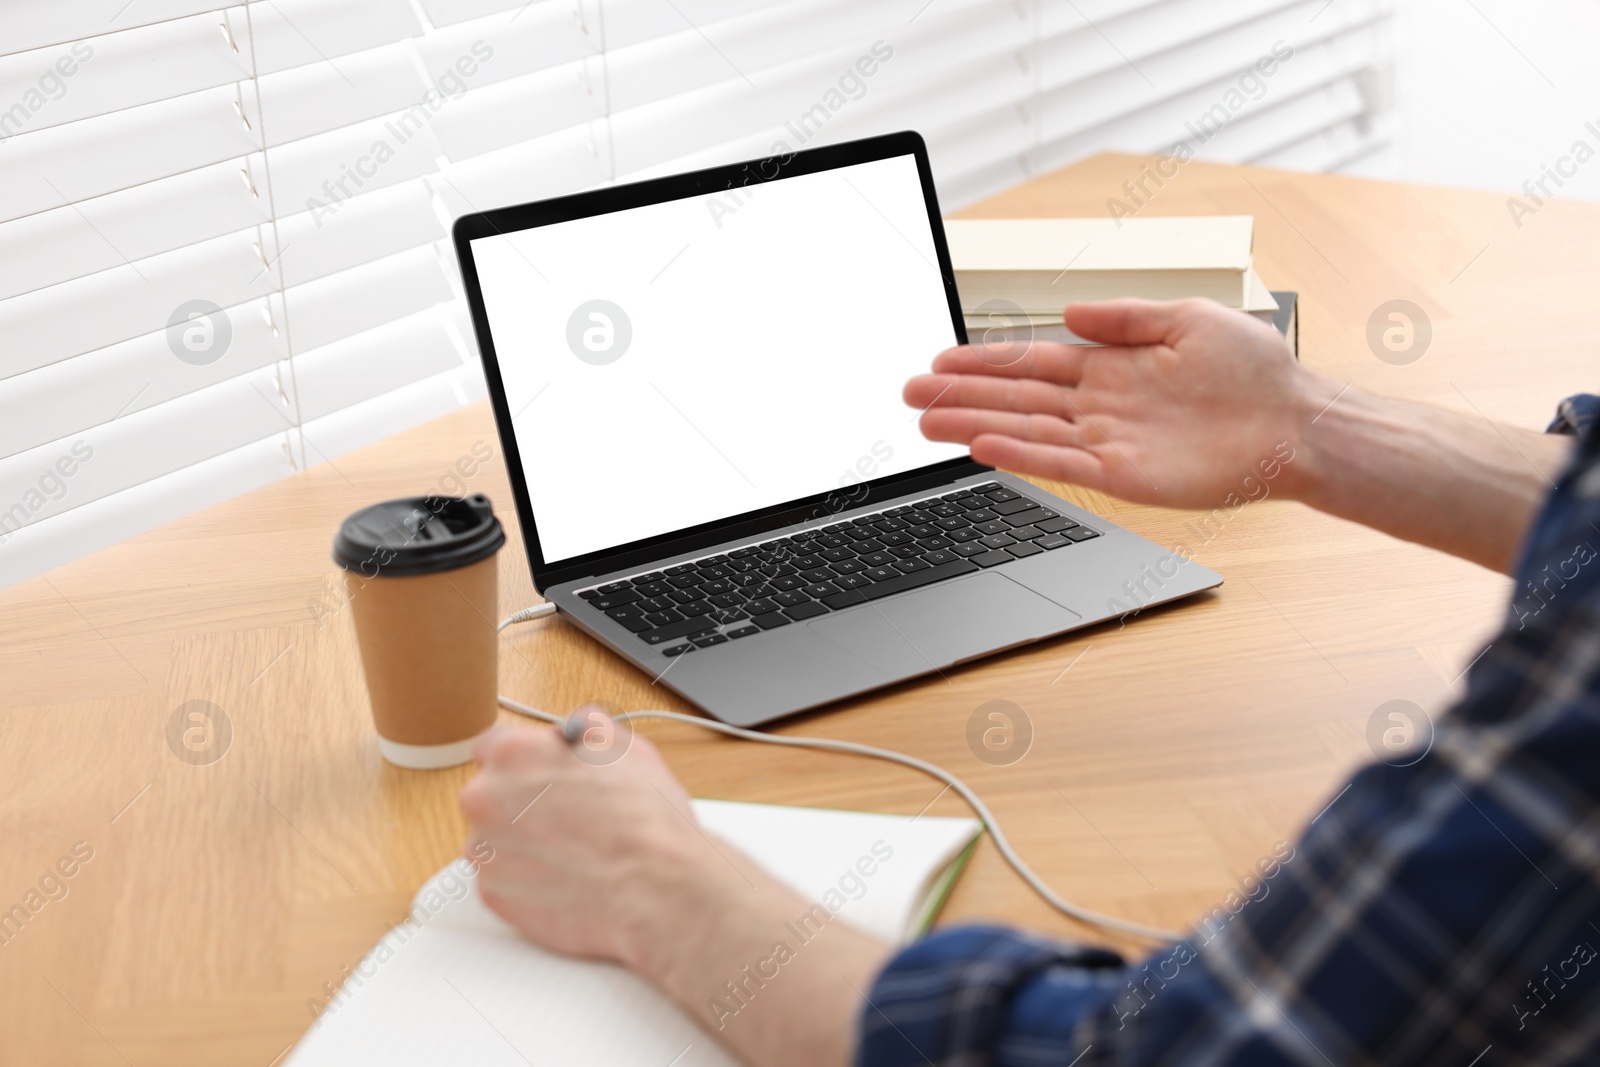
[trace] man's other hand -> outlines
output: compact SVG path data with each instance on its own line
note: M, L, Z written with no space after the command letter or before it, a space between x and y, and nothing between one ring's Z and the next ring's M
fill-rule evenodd
M1130 299L1068 307L1065 324L1078 336L1105 347L1039 343L956 347L937 356L932 373L912 378L903 391L907 404L924 410L920 428L929 439L969 444L974 460L997 468L1088 487L1134 502L1198 509L1218 506L1248 476L1275 478L1275 487L1292 496L1301 480L1290 460L1300 453L1304 428L1336 394L1338 385L1302 370L1275 329L1241 312L1204 300L1161 303Z

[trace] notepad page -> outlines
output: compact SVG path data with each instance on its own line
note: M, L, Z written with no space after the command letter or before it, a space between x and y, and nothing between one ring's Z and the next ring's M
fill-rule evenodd
M918 912L934 880L970 843L982 825L970 818L919 817L709 800L694 800L695 812L702 826L734 844L744 854L800 893L809 902L825 904L831 913L885 940L898 943L908 940L907 926Z
M356 1063L380 1063L393 1067L448 1064L523 1065L730 1067L735 1063L709 1035L645 982L618 966L565 958L534 947L482 903L469 865L457 860L418 891L411 921L396 928L373 949L285 1062L292 1067L341 1067ZM794 917L795 941L807 939L820 923L841 919L898 942L932 882L982 829L976 820L896 816L698 800L693 804L700 826L745 854L815 904L813 911Z
M593 1067L674 1063L674 1067L733 1067L735 1061L676 1007L641 980L618 967L555 956L497 932L489 933L423 928L401 945L386 937L391 952L379 963L370 955L362 968L372 975L325 1012L286 1061L294 1067L349 1067L360 1063L392 1067L464 1065L475 1067L525 1067L529 1064Z

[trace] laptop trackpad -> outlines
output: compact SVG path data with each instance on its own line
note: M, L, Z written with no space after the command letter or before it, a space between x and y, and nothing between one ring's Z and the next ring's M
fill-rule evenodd
M1068 629L1081 621L1081 617L998 573L984 572L878 601L810 622L809 626L857 657L897 673L917 674Z

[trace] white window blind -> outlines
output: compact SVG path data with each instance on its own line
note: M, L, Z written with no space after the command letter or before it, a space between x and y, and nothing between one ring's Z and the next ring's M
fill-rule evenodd
M947 211L1103 148L1162 153L1187 140L1198 157L1322 169L1343 167L1386 143L1389 0L855 0L83 0L7 0L0 13L0 583L7 583L479 399L484 393L447 235L454 215L682 169L912 127L926 135ZM1189 131L1208 116L1216 132L1202 141ZM1278 51L1271 75L1248 73ZM419 492L443 471L418 471Z

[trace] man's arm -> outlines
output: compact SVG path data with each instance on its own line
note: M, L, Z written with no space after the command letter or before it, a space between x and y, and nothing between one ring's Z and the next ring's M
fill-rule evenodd
M1525 627L1508 630L1473 669L1464 705L1439 724L1427 751L1407 766L1373 765L1360 772L1292 848L1280 846L1243 888L1193 923L1194 935L1130 966L1112 954L990 927L945 929L889 958L886 946L835 921L760 983L743 983L807 904L696 828L681 789L647 741L637 737L623 760L599 768L581 761L551 729L504 730L479 743L480 774L462 794L475 857L494 849L478 873L484 901L536 943L565 954L617 961L642 974L751 1067L920 1067L1209 1063L1233 1065L1476 1063L1492 1047L1505 1063L1593 1063L1600 1033L1600 986L1595 979L1600 874L1594 858L1600 789L1592 692L1599 690L1600 578L1580 566L1564 596Z
M471 824L469 841L491 845L492 858L478 869L483 901L537 944L562 954L621 963L648 980L745 1062L758 1067L841 1067L852 1059L858 1005L890 954L889 946L834 918L802 944L788 928L814 906L697 826L685 792L647 739L635 736L622 759L599 766L581 760L553 729L499 727L478 744L479 773L462 792L461 805Z
M1572 448L1572 438L1503 425L1429 405L1385 398L1351 388L1304 432L1310 474L1300 499L1318 509L1510 574L1535 513L1549 493Z
M955 348L938 356L932 373L912 379L904 390L907 404L923 409L922 430L931 439L967 443L979 463L1081 485L1137 502L1196 509L1216 508L1249 477L1277 463L1280 492L1341 517L1508 572L1534 512L1570 449L1570 439L1527 431L1429 406L1377 397L1308 370L1292 359L1281 337L1267 325L1208 301L1157 303L1126 300L1068 308L1067 323L1075 334L1106 346L1099 348L1045 344Z

